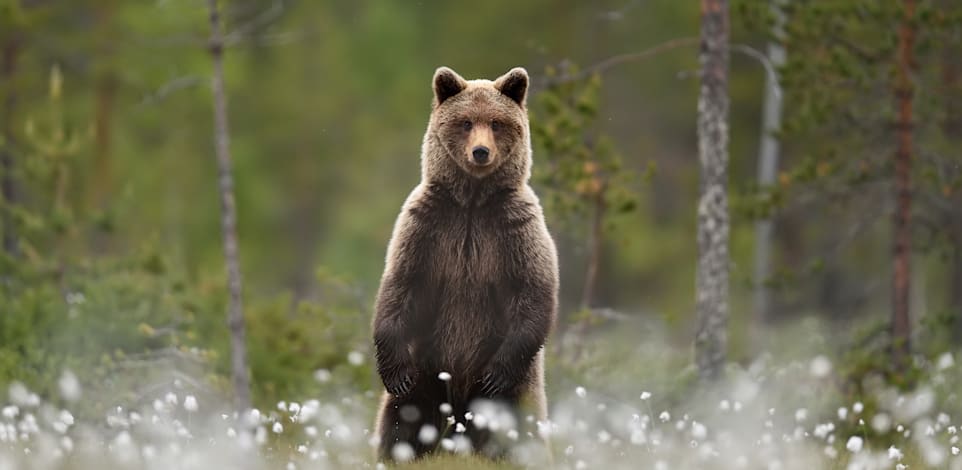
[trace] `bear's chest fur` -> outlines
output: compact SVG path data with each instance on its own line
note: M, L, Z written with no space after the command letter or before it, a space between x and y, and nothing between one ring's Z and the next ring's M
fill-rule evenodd
M435 250L430 257L434 277L440 282L461 289L475 289L503 278L504 254L503 244L511 242L505 239L510 235L497 232L498 221L488 216L487 211L475 210L466 210L462 212L451 211L447 217L440 218L432 228L434 232Z
M414 294L425 308L418 312L420 327L420 359L442 370L475 371L483 366L505 336L506 317L516 288L511 254L520 244L522 234L509 220L511 201L495 199L483 205L465 207L448 201L437 201L419 215L419 222L430 232L428 252L424 258L424 282L416 288Z

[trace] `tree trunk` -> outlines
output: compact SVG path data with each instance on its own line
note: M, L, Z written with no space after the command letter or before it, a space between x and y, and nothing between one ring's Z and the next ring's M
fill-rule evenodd
M607 185L603 183L593 195L592 204L593 209L591 229L589 237L586 269L581 301L581 312L573 312L573 317L578 319L572 322L570 339L573 344L570 361L573 363L581 359L584 351L585 339L593 316L590 310L595 300L597 281L600 268L604 238L603 224L606 207L604 196ZM563 329L559 337L564 337Z
M695 357L701 379L713 379L721 377L726 359L728 310L729 228L727 193L728 98L727 85L729 54L729 25L727 0L701 0L701 84L698 105L698 149L701 169L700 196L697 212L697 230L698 260L696 274L696 306L697 328L695 342Z
M604 233L603 226L604 215L606 210L604 196L605 190L603 187L594 195L591 231L589 238L588 257L585 278L582 295L581 305L582 309L589 309L593 305L596 289L598 275L602 253Z
M13 122L17 96L15 87L16 75L16 63L20 50L20 44L18 36L12 35L6 40L0 53L0 77L5 91L2 106L2 118L0 122L2 137L0 148L0 194L2 200L0 210L0 227L2 227L2 245L4 252L7 256L14 257L18 255L18 236L14 220L11 212L12 208L18 201L17 183L15 177L15 142L13 130Z
M111 64L113 53L113 24L114 6L113 2L102 2L96 11L99 34L97 52L103 65L96 75L95 95L94 142L94 174L92 186L88 192L88 207L102 209L106 203L112 181L112 160L111 156L113 112L117 85L117 78Z
M906 366L910 347L911 326L909 316L911 241L911 176L913 133L913 87L911 79L911 70L914 60L913 53L915 38L915 31L912 24L915 8L915 0L904 0L904 16L898 31L898 42L895 84L895 93L898 115L896 128L898 145L895 157L895 193L896 203L894 216L893 251L893 277L892 344L893 364L900 370Z
M217 0L208 0L209 18L211 31L210 36L209 49L214 66L212 84L214 110L216 153L219 171L219 185L222 214L223 243L228 281L229 300L227 318L231 339L231 360L232 380L235 396L235 405L240 410L250 409L250 382L246 357L246 335L242 304L242 290L238 243L237 239L236 214L229 143L229 130L222 59L224 46L217 4Z
M779 141L775 134L781 127L782 99L778 90L777 78L766 73L766 80L763 109L762 124L758 164L758 183L760 188L766 189L776 182L779 157ZM771 291L768 285L768 281L771 275L771 256L774 222L770 216L756 222L753 278L754 282L753 303L755 323L762 324L771 321ZM773 67L779 67L785 63L785 50L778 41L772 41L768 44L767 55ZM776 21L773 31L777 36L783 32L784 16L781 10L782 0L772 0L771 8Z
M962 144L962 100L959 96L962 91L959 80L960 74L958 58L962 51L958 44L944 44L942 55L942 91L944 109L943 134L950 148ZM951 252L947 290L948 298L948 307L955 321L954 336L958 342L962 342L962 216L955 211L943 211L944 225L949 232L950 252ZM958 207L959 196L956 192L948 203L952 207ZM953 0L942 1L942 8L950 8Z

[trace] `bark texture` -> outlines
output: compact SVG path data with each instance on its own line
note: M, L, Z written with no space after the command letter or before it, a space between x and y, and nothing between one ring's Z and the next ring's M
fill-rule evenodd
M907 357L910 350L911 327L909 313L911 262L911 217L912 187L911 180L913 145L913 87L911 75L914 60L915 30L912 22L915 10L915 0L903 0L904 16L898 32L898 42L895 83L894 87L897 107L897 151L895 157L895 203L893 243L893 283L892 344L893 362L899 369L907 364Z
M781 128L782 99L778 91L777 77L766 73L766 77L758 167L758 183L761 188L768 187L775 183L779 159L779 140L775 133ZM774 221L770 216L755 222L755 244L753 278L755 283L753 295L753 307L756 321L763 323L770 321L772 316L771 307L771 291L767 283L771 275L771 256ZM773 67L779 67L785 63L785 50L779 42L772 41L768 44L767 56ZM785 15L781 11L782 0L772 0L771 8L776 21L774 32L781 35Z
M729 221L727 196L728 122L729 99L727 93L727 82L729 63L729 25L727 0L701 0L701 45L700 49L701 81L697 122L699 155L701 171L700 196L697 212L697 230L698 260L696 274L696 306L697 328L695 342L695 357L700 377L704 379L715 379L721 376L726 358L727 340L729 270Z
M210 31L209 49L214 66L212 84L214 104L215 142L219 173L219 186L222 214L222 226L223 242L228 282L229 300L227 318L231 339L231 369L236 407L241 410L250 409L250 380L246 357L246 334L242 303L242 286L237 235L236 209L233 189L232 166L231 162L229 128L223 68L223 42L217 0L208 0Z

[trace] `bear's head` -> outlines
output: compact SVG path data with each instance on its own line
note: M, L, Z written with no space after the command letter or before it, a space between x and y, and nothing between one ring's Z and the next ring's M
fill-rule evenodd
M527 111L525 103L529 80L527 72L522 68L515 68L495 80L466 80L449 68L441 67L435 73L433 79L434 98L431 119L425 143L439 148L426 149L436 159L448 159L449 161L424 162L433 165L443 165L460 171L477 179L485 178L497 172L526 180L529 172L530 146Z

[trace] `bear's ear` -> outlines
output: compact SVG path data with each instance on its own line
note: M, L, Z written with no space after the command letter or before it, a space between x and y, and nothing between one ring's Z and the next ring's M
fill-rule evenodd
M495 88L503 94L522 106L524 105L528 87L529 78L525 69L520 67L516 67L497 79L494 83Z
M466 81L458 74L449 68L445 67L441 67L436 70L433 80L433 86L436 105L439 105L449 98L458 94L467 87Z

